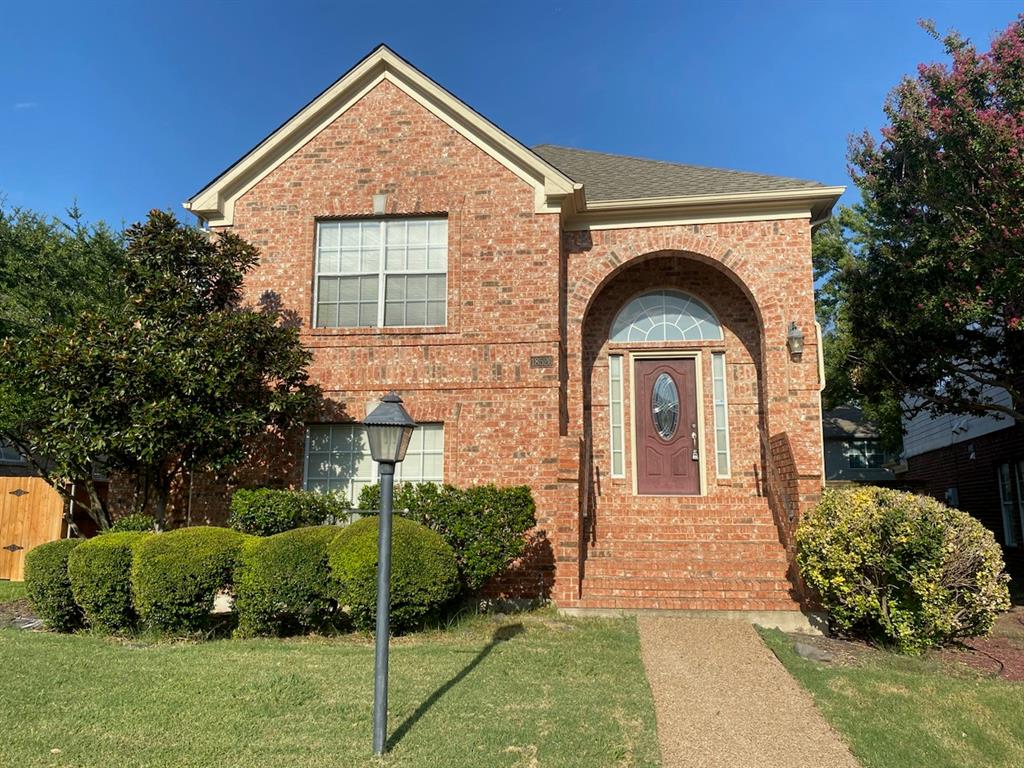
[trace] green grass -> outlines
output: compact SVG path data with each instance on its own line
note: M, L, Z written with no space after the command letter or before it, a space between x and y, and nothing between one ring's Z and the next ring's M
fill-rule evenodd
M635 623L623 620L562 621L543 613L501 620L474 619L453 630L397 639L392 643L389 729L392 752L380 763L371 756L373 649L370 638L221 641L202 643L132 643L86 635L75 636L0 630L0 658L6 671L0 691L0 732L5 764L28 766L271 767L421 766L425 767L534 766L658 766L653 703L641 662Z
M0 604L2 604L26 597L25 582L4 581L0 581Z
M796 655L791 638L776 630L760 630L763 638L794 677L809 691L826 718L844 736L864 768L994 768L1024 765L1024 684L1006 682L924 658L913 658L880 651L866 653L849 666L818 664Z

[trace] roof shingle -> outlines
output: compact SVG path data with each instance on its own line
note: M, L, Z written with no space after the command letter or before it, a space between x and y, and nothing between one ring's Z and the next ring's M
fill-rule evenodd
M631 157L544 144L531 148L534 152L574 181L585 185L587 199L593 201L606 201L651 198L693 196L825 188L823 184L813 181Z

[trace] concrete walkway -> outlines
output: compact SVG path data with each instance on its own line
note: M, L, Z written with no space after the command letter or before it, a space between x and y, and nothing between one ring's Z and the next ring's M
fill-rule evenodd
M813 705L812 700L762 642L750 624L728 619L638 617L643 660L652 689L656 708L658 735L664 768L857 768L858 763Z

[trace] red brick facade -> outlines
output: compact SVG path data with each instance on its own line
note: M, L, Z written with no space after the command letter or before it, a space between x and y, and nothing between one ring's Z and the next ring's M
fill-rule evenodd
M539 524L533 553L501 587L510 594L550 596L560 607L631 608L796 609L799 597L789 573L789 520L817 498L822 480L821 426L808 215L701 224L599 228L570 228L565 214L537 212L535 187L387 79L377 84L236 200L231 227L260 248L262 260L246 284L249 301L279 301L301 327L302 341L315 352L312 375L325 391L322 421L360 419L370 402L392 387L401 394L415 420L444 422L444 479L453 485L528 483L536 496ZM628 362L638 348L608 343L609 325L630 296L653 288L677 288L701 298L716 314L724 329L723 341L663 344L665 353L701 353L704 494L697 496L637 496L632 492L631 423L626 418L626 477L609 478L608 353L624 354L626 403L632 395ZM449 233L447 326L430 328L312 329L316 222L327 217L371 217L373 194L387 192L387 215L445 214ZM260 458L227 478L196 478L193 489L182 489L176 519L223 522L228 490L239 485L301 486L303 435L269 440ZM732 473L727 479L715 477L709 354L725 352ZM796 321L807 339L802 358L793 361L784 346L789 322Z

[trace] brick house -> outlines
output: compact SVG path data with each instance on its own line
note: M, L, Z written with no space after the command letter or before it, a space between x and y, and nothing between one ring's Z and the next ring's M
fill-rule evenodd
M213 231L233 230L259 247L263 258L245 286L249 300L281 302L315 356L311 372L326 394L321 413L303 432L270 440L258 460L227 479L196 478L177 514L193 523L223 520L226 492L240 485L303 487L355 496L376 477L357 421L385 390L396 389L420 427L398 479L531 485L540 520L530 554L498 588L511 595L545 595L565 610L654 609L781 611L796 619L802 598L792 571L790 537L793 520L818 498L822 484L821 372L814 311L810 241L812 229L826 219L843 189L802 180L658 162L546 145L526 148L382 45L184 204ZM789 336L803 336L802 354L790 353Z

